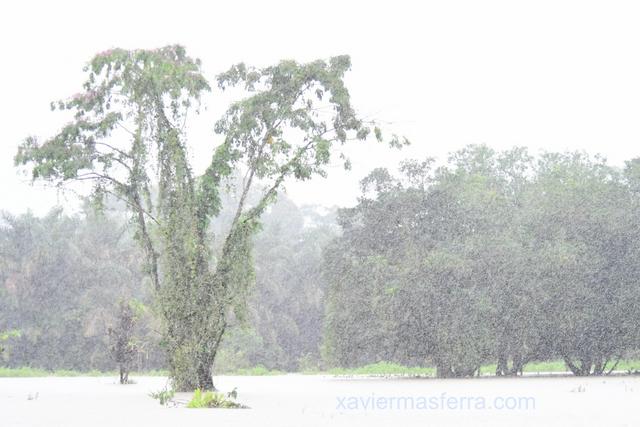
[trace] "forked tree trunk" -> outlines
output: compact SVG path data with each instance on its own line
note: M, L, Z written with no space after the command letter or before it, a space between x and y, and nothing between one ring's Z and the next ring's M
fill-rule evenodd
M174 389L181 391L192 391L196 389L211 391L216 391L212 376L213 372L213 365L219 347L226 328L226 322L225 320L211 340L211 345L198 348L197 350L192 348L189 353L189 357L185 359L180 357L176 360L170 360L172 378L174 382ZM180 354L179 348L175 348L172 353L176 355Z

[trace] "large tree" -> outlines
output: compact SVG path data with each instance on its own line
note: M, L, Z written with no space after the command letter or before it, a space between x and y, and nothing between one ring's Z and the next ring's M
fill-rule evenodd
M542 290L537 299L543 309L546 347L554 354L562 357L569 369L576 375L603 374L613 369L626 352L637 348L637 325L640 319L638 282L640 278L638 266L640 235L640 227L637 193L633 192L633 176L623 176L621 171L606 164L604 159L580 153L558 154L549 152L539 159L536 176L531 189L527 227L532 238L531 244L536 254L537 278Z
M222 91L234 86L248 95L233 103L214 128L223 140L213 151L210 163L203 174L196 176L189 161L186 126L187 113L199 110L203 94L212 89L202 73L200 61L190 58L180 45L151 50L114 49L95 55L86 68L87 77L82 93L51 106L74 112L73 118L59 133L41 142L32 137L26 139L16 156L16 164L31 166L33 179L43 179L59 184L89 180L96 200L109 193L127 202L137 229L137 236L148 259L148 270L157 293L158 310L164 322L164 344L167 349L172 379L177 389L213 389L211 368L231 311L242 312L252 278L251 237L258 228L260 216L288 177L304 180L324 174L334 152L349 139L365 140L372 131L378 140L382 140L380 131L357 117L342 78L350 66L349 57L343 56L301 64L288 60L267 68L252 68L239 63L217 77L217 85ZM244 174L230 227L222 237L218 254L211 251L210 220L220 212L222 186L235 170ZM260 196L251 204L246 196L256 187L262 188Z

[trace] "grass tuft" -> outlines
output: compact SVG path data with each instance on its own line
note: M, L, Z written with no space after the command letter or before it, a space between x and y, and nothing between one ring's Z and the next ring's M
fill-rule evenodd
M224 393L209 391L203 393L200 389L196 389L193 397L187 405L187 408L248 408L240 403L235 402L234 397L236 395L235 388L232 393L228 393L225 397Z
M241 368L229 373L225 373L225 375L236 376L262 376L283 375L287 373L282 371L276 370L270 370L262 365L258 365L251 368Z
M431 367L409 367L394 363L386 362L378 362L378 363L366 365L361 367L353 368L334 368L329 370L328 373L334 375L396 375L419 376L435 376L435 368Z
M0 377L104 377L119 376L118 372L114 371L100 371L96 370L84 371L68 370L64 369L52 370L47 370L39 368L27 367L14 368L0 367ZM131 372L129 376L168 376L168 371L160 370L150 370L152 371L138 372Z

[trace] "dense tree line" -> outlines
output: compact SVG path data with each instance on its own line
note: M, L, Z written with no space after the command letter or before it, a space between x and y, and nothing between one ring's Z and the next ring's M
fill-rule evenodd
M471 146L451 155L446 164L436 167L433 160L404 162L397 178L385 169L374 170L362 183L363 192L357 207L339 210L338 220L343 232L325 250L325 273L329 283L325 347L329 362L347 367L383 360L422 365L434 364L440 377L473 376L483 363L497 363L497 375L517 374L528 361L561 358L576 375L603 374L614 368L617 360L639 346L640 302L640 205L638 162L630 161L624 171L608 166L603 159L580 153L547 153L533 159L523 148L498 153L485 146Z
M29 170L33 179L87 190L98 209L111 197L121 201L129 227L100 216L68 217L55 212L44 218L4 216L2 226L0 332L17 326L23 332L12 349L11 364L23 361L43 366L104 367L108 348L115 355L124 377L142 341L160 343L176 390L213 389L211 370L221 348L232 366L264 360L271 367L294 369L318 363L320 346L327 362L350 366L383 359L436 366L441 377L474 375L481 363L494 361L499 375L519 373L528 360L561 357L576 375L605 373L628 351L638 346L638 198L640 167L632 160L623 171L608 166L604 160L581 153L549 153L533 159L523 148L497 153L484 146L472 146L453 154L445 166L435 167L433 160L404 162L398 178L379 168L363 181L363 195L356 207L339 211L340 232L317 216L310 227L294 206L274 205L287 180L324 176L336 157L347 170L351 164L342 147L351 140L384 139L375 122L361 118L354 110L344 78L351 65L347 55L302 64L288 60L261 69L238 63L214 78L216 88L238 97L215 123L210 161L203 173L195 173L189 149L187 117L202 110L203 97L213 89L198 60L189 56L181 45L153 49L112 49L96 54L86 66L81 92L51 105L71 119L49 138L28 137L20 144L14 163ZM395 148L407 143L395 135L387 142ZM155 320L140 320L152 311ZM231 187L236 197L224 196Z
M4 362L13 367L28 366L50 369L102 370L115 368L109 349L111 344L108 331L118 323L118 305L122 303L137 303L141 308L144 319L133 332L139 347L132 365L139 370L161 367L165 360L157 350L157 327L146 307L149 303L149 284L143 273L135 244L123 221L88 212L84 215L70 216L63 214L61 210L54 210L40 219L28 213L18 216L2 215L0 232L0 329L18 330L21 335L11 340Z
M48 369L110 370L122 367L125 382L127 370L166 369L153 294L153 285L146 275L134 239L134 228L128 222L121 205L110 203L105 214L97 214L89 207L79 214L69 215L57 209L42 217L26 214L15 216L4 214L0 228L0 331L20 331L6 336L7 351L0 363L13 367L29 366ZM223 340L217 370L221 372L262 365L270 369L297 370L300 362L318 365L324 311L322 272L322 249L338 231L332 216L311 207L300 208L283 195L265 214L261 229L255 237L256 274L243 318L234 318ZM217 232L229 227L233 212L228 208L211 227ZM222 198L232 198L238 195L226 194Z
M216 364L218 372L257 366L291 371L322 366L357 366L382 360L414 365L433 365L442 377L474 375L481 364L495 363L497 375L517 375L529 361L561 358L576 375L603 374L614 368L617 360L640 348L640 217L640 161L629 161L623 170L609 166L603 159L580 153L548 153L534 158L521 148L498 153L485 146L472 146L452 154L445 164L437 166L434 160L404 162L396 175L378 168L362 181L362 194L356 207L324 212L319 208L298 207L284 195L266 209L251 246L255 267L245 309L230 314ZM20 331L4 340L3 364L77 370L127 368L136 370L167 367L153 284L136 247L135 230L122 206L112 204L101 214L89 208L74 216L55 210L43 217L3 215L0 231L0 331ZM222 236L232 226L235 210L227 207L212 222L207 233ZM223 207L242 195L234 184L235 191L220 194ZM246 203L254 204L261 195L249 191ZM218 253L222 247L211 245L211 253Z
M325 283L322 270L322 251L329 241L339 233L332 211L326 212L316 207L298 207L285 197L281 198L264 217L262 228L255 238L256 281L249 298L247 318L242 321L237 320L223 340L218 367L225 370L263 365L267 368L288 371L317 368L321 364L320 351L323 330Z

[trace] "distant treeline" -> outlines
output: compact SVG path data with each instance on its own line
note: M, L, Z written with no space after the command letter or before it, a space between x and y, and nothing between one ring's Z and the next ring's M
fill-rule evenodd
M435 366L442 377L475 375L482 364L497 364L497 375L520 373L527 362L562 358L575 375L600 374L615 368L616 361L640 349L640 161L629 161L623 169L608 166L603 159L582 153L530 155L523 148L498 153L485 146L472 146L452 154L446 163L437 165L433 160L403 162L397 174L378 168L362 181L362 194L356 207L323 212L315 208L299 208L283 195L262 219L262 231L254 238L255 283L243 318L233 318L215 362L217 372L257 366L288 371L360 366L384 360L414 366ZM123 302L128 303L131 327L124 344L135 356L130 369L145 370L166 367L152 288L124 209L115 205L104 214L95 214L91 208L73 216L56 209L44 217L4 215L0 221L0 331L20 331L3 343L2 365L51 369L114 370L114 331L122 324ZM223 212L210 231L219 235L233 214Z
M328 362L342 366L356 366L380 360L435 366L440 377L473 376L483 363L497 363L497 375L517 374L528 361L561 358L575 375L603 374L615 368L617 360L640 347L640 161L629 161L622 170L608 166L603 159L580 153L549 153L533 158L524 148L498 153L485 146L471 146L451 155L447 163L436 168L433 160L404 162L397 177L384 169L374 170L362 183L363 194L356 208L340 210L338 221L344 233L326 248L325 274L330 282L325 347Z
M83 371L117 369L114 353L123 345L110 331L122 329L122 301L133 308L134 326L124 339L135 355L129 368L139 371L166 367L150 279L146 276L140 250L123 208L115 203L104 215L95 213L89 205L78 215L67 215L57 208L42 218L29 214L14 216L5 213L0 220L0 331L20 331L2 343L6 350L0 357L0 365L53 369L69 369ZM321 281L322 249L338 232L334 216L329 212L320 214L314 208L300 208L282 195L264 217L261 231L255 239L256 282L250 296L246 318L234 320L225 337L216 362L217 371L229 371L263 365L270 369L289 370L316 368L319 364L319 350L322 331L324 286ZM219 233L229 219L231 212L223 212L219 220L212 225L212 233Z
M150 300L138 249L123 221L87 213L81 216L66 216L59 210L54 210L42 218L27 214L18 216L2 215L0 232L0 330L18 330L20 335L7 341L3 364L13 367L28 366L47 369L100 370L115 369L115 363L111 355L108 330L117 323L119 301L138 301L140 305L149 304ZM135 364L140 369L149 369L163 365L162 353L156 350L157 340L153 333L153 318L148 311L139 313L140 318L135 333L138 351Z

